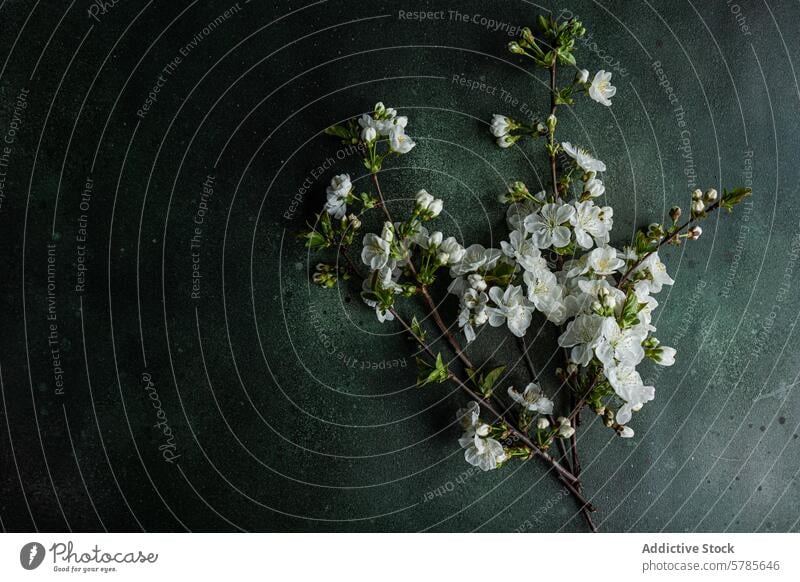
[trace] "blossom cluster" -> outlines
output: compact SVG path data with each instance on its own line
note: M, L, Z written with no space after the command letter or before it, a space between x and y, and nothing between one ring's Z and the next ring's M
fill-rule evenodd
M699 239L703 231L696 223L717 209L731 209L751 193L749 189L693 191L688 220L680 224L681 207L673 207L667 221L642 228L628 244L613 245L614 209L605 203L607 165L592 152L569 141L556 139L557 105L572 105L578 93L607 108L616 94L609 71L597 71L590 82L590 71L578 68L573 53L576 39L586 32L578 21L540 17L541 39L525 28L519 41L509 43L510 52L528 57L551 73L550 115L542 121L526 123L495 113L489 129L500 148L519 147L528 139L542 139L551 167L553 187L533 194L522 181L513 181L498 200L508 206L505 215L509 233L494 247L464 243L433 228L445 202L422 188L397 221L386 206L377 177L386 158L409 153L417 144L405 133L410 120L380 103L357 119L328 128L326 132L360 148L378 196L357 192L349 174L334 175L327 189L327 200L314 225L302 235L310 249L335 248L346 256L350 266L318 264L312 280L326 289L356 274L361 280L361 296L381 323L397 319L421 346L419 386L453 380L474 399L456 414L463 432L459 441L467 462L483 470L494 470L514 458L527 458L547 450L558 439L572 439L573 466L578 467L574 420L587 405L620 437L633 438L632 415L655 398L655 387L645 383L639 367L648 360L660 366L673 366L677 350L660 344L652 316L659 304L655 296L674 283L658 253L666 246ZM558 346L565 351L565 363L556 374L577 403L571 411L557 415L556 404L539 381L529 381L522 390L512 385L496 392L496 384L504 383L506 366L475 369L440 314L428 288L444 273L449 277L447 292L458 299L457 328L470 345L485 326L504 329L521 339L547 324L558 327ZM408 324L398 312L397 299L422 296L440 330L463 363L468 379L463 381L425 341L425 331L415 317ZM357 240L365 212L379 207L385 216L379 229L360 236L359 261L350 259L346 252ZM557 87L556 64L576 68L571 84ZM490 423L480 419L482 406L494 416Z

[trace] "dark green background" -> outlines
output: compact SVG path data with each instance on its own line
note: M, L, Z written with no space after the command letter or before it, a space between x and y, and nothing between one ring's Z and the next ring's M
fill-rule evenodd
M351 285L326 293L308 284L307 255L293 237L322 202L329 177L347 171L366 188L363 166L349 155L315 178L311 174L339 145L319 133L328 125L368 110L379 99L407 114L418 146L410 155L388 163L382 183L398 213L422 186L444 199L446 211L436 225L467 242L496 243L506 232L497 196L513 178L537 185L546 170L541 150L528 146L504 152L493 145L486 123L494 112L520 116L519 108L500 99L501 88L537 112L546 106L544 76L504 50L510 36L472 21L476 14L515 26L534 23L536 14L553 7L519 0L498 2L251 2L201 40L168 79L144 121L136 115L163 67L232 1L121 1L96 21L88 17L89 2L0 1L0 139L6 135L20 90L31 91L10 159L0 219L3 255L1 340L0 525L6 530L512 531L584 531L583 522L552 476L534 461L486 474L471 473L457 444L454 410L465 402L450 384L414 389L413 348L393 324L379 325ZM708 222L699 243L669 251L667 262L678 283L659 297L658 336L680 352L674 368L645 371L657 384L657 398L634 417L635 440L616 439L596 421L580 433L585 482L604 531L796 531L798 527L798 420L797 280L800 87L796 78L800 8L795 2L572 2L562 5L582 19L594 37L576 56L588 70L611 69L618 91L610 110L585 100L561 114L561 136L590 147L607 163L607 201L615 207L615 242L628 241L634 228L659 219L695 187L684 172L690 162L700 187L753 183L753 204ZM54 238L56 314L66 389L57 395L47 337L47 244ZM193 222L207 175L216 177L203 230L200 300L191 300ZM75 293L80 194L89 175L95 181L88 217L86 291ZM173 465L162 460L156 414L143 384L142 374L150 373L181 456ZM399 11L457 9L471 20L416 22L399 18ZM498 360L519 356L505 334L489 330L479 343ZM536 361L543 365L553 356L553 332L545 329L536 344ZM675 105L684 109L691 159L684 158ZM499 88L494 95L452 82L458 74ZM670 104L653 64L660 61L678 101ZM361 363L401 359L406 367L360 370ZM307 178L311 185L294 214L285 214ZM511 380L520 384L526 375L518 366Z

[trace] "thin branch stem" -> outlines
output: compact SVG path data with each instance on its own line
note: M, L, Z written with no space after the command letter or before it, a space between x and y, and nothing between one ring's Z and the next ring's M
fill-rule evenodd
M684 230L696 222L702 217L697 216L693 216L668 236L663 238L658 244L654 250L647 253L635 262L623 275L617 285L619 289L623 284L626 281L636 268L640 266L644 261L666 244L670 243L673 240ZM712 213L720 207L721 198L705 210L705 216Z

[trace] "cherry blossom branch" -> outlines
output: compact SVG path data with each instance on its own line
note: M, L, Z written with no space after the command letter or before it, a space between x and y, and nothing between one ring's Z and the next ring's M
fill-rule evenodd
M617 287L621 288L624 282L628 279L635 269L639 267L644 261L656 252L663 246L671 242L684 230L699 220L699 218L704 217L720 208L721 198L704 210L704 215L693 216L668 236L663 238L657 245L655 249L647 253L637 260L623 275L618 282Z
M548 463L556 472L560 479L580 504L581 510L592 511L597 510L579 490L577 480L574 475L551 456L536 445L524 432L519 429L502 414L495 409L490 403L475 392L454 373L450 372L447 378L455 383L475 401L498 419L504 422L512 435L517 438L530 449L531 455L536 456ZM393 307L389 310L403 327L431 357L436 358L435 354L428 344L415 334L413 330ZM357 266L346 252L339 252L348 262L351 269L357 277L363 278Z
M595 511L596 509L584 496L580 491L574 475L566 469L551 456L540 448L522 431L518 429L511 423L486 400L471 389L454 373L450 372L447 378L455 383L475 401L493 415L504 422L513 436L517 438L530 449L531 455L539 457L550 465L557 473L561 480L580 504L582 510ZM423 348L431 357L435 358L436 354L421 338L417 336L405 320L392 308L390 310L397 320L404 328Z

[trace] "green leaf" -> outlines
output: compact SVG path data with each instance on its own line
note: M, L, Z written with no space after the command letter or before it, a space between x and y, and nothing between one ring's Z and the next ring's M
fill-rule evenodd
M417 385L421 387L434 382L441 383L446 381L449 377L449 371L442 358L441 353L439 353L433 366L421 358L417 358L417 364L419 369L419 373L417 379Z
M350 131L346 128L338 125L334 125L325 129L324 134L342 138L343 139L349 139L351 136Z
M481 381L479 387L484 396L488 398L493 392L495 384L507 367L504 365L493 369L484 376Z
M620 327L624 329L630 327L637 325L639 323L638 314L645 305L639 303L635 293L631 288L628 292L620 317Z
M730 212L732 211L734 206L742 202L746 198L752 195L752 189L747 187L740 187L730 191L723 190L723 194L720 200L720 206Z
M316 249L325 248L329 246L328 242L324 236L316 231L312 230L307 231L300 234L300 237L306 239L305 247L316 250Z

